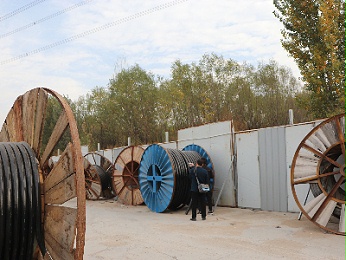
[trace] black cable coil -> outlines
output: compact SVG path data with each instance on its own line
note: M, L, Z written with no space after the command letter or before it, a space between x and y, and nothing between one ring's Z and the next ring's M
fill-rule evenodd
M201 158L201 156L199 153L192 151L182 151L174 149L169 149L168 147L167 152L171 159L172 167L175 174L175 183L173 196L168 208L172 210L177 210L188 204L189 204L191 198L190 189L189 168L188 163L192 163L196 164L197 160Z
M100 178L101 183L101 187L102 191L109 190L111 187L111 178L109 173L104 170L101 166L97 165L92 165L95 167L96 171L96 172Z
M34 244L37 242L43 255L46 251L44 241L44 234L41 219L41 206L38 164L34 152L27 143L23 142L15 143L0 143L0 260L15 259L33 259Z

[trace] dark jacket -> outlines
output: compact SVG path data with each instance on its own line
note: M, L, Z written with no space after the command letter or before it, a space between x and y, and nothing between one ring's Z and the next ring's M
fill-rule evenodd
M198 192L197 179L196 181L195 172L196 172L196 174L200 183L209 184L208 172L203 168L201 167L192 167L191 169L190 167L189 177L191 181L191 187L190 191L194 192ZM196 168L196 171L195 170Z
M214 173L212 169L207 166L203 166L204 169L207 170L209 179L213 179L214 177Z

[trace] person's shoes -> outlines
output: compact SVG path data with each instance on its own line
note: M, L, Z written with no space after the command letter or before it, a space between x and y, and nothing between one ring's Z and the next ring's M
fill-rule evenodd
M206 220L206 217L202 217L202 220Z
M208 215L213 215L213 211L208 211Z
M193 221L196 221L196 218L192 218L189 220Z

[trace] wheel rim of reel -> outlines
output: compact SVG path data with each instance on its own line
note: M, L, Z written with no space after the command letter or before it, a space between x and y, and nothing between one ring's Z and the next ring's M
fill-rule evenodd
M308 219L321 228L329 232L341 235L345 235L345 118L344 114L339 114L324 121L309 132L299 145L293 158L291 170L291 185L294 198L301 211ZM300 185L310 185L314 198L305 204L304 199L298 197L296 190L299 189ZM334 212L339 210L339 216Z

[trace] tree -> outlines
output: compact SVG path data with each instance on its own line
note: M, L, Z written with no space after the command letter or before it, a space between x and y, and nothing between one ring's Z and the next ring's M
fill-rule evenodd
M112 126L115 130L114 135L118 136L117 145L127 145L127 137L131 137L134 144L145 144L155 142L162 134L157 132L156 126L157 116L157 91L154 75L145 71L137 64L127 69L123 69L110 81L109 90L110 94L108 102L106 102L108 109L113 111L113 115Z
M311 0L307 1L297 0L274 0L274 4L277 9L273 14L283 23L284 29L281 31L283 36L282 45L295 60L301 72L306 89L310 93L310 98L306 108L317 117L325 117L330 116L336 113L344 112L345 96L344 98L345 86L345 13L345 0Z
M88 145L92 149L96 150L97 144L98 142L102 148L107 148L108 143L112 143L113 139L112 130L110 124L110 120L114 117L116 117L116 114L111 114L109 109L107 107L107 102L109 95L108 90L101 87L95 87L92 91L84 96L80 97L74 106L74 111L76 115L77 124L78 124L81 142Z

